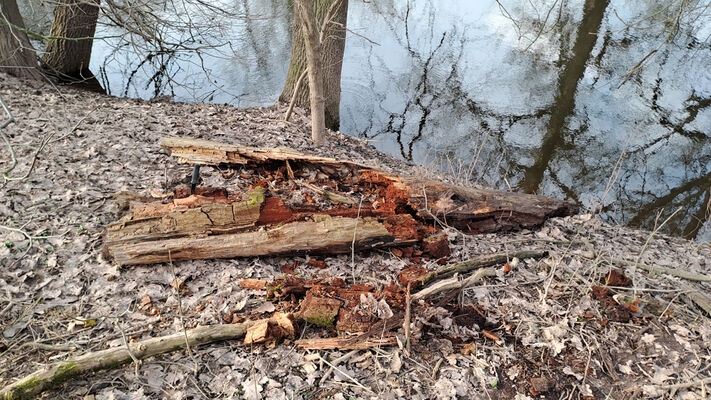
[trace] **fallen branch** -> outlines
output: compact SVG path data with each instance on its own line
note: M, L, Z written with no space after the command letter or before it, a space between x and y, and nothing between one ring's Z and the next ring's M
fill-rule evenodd
M418 301L445 291L467 288L480 280L484 277L495 276L497 271L489 268L485 268L477 271L472 275L466 279L461 281L456 276L445 280L440 281L422 290L411 296L412 301Z
M300 347L307 350L321 350L328 349L351 350L360 350L375 347L395 345L397 343L397 339L393 336L391 337L385 337L376 339L366 338L363 340L352 341L351 338L346 338L336 337L332 338L304 339L295 341L295 344Z
M505 263L514 258L524 259L527 258L539 259L548 255L548 251L526 250L528 251L506 252L495 253L490 255L482 256L445 266L435 271L429 273L416 280L419 285L423 286L433 281L443 279L458 274L462 274L477 269ZM413 299L420 294L418 293L412 297Z
M687 293L685 293L685 296L703 310L711 317L711 298L702 294L701 292L694 290L689 287Z
M707 275L678 269L664 267L660 267L637 262L634 262L615 258L610 261L615 264L620 264L637 267L652 273L664 274L677 277L688 280L706 282L711 282L711 275Z
M195 346L218 341L237 339L243 337L250 326L259 321L247 321L239 324L204 326L166 336L146 340L128 345L129 349L124 346L88 353L71 360L53 363L5 387L0 390L0 399L7 400L32 399L37 397L41 393L71 379L101 370L114 368L132 361L132 354L138 361L149 357L182 349L188 345Z
M654 385L653 388L660 390L666 390L664 391L670 390L674 391L687 389L698 386L711 385L711 376L703 379L698 380L684 383L664 385Z

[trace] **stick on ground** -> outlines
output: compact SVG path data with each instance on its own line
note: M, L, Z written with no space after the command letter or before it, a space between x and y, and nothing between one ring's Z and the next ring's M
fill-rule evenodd
M100 370L115 368L132 361L132 354L139 360L185 348L187 334L187 342L193 346L219 341L242 338L250 326L259 321L249 321L239 324L202 326L187 331L130 344L130 353L124 346L88 353L71 360L53 363L27 376L12 384L0 389L0 399L7 400L34 399L41 393L76 377Z

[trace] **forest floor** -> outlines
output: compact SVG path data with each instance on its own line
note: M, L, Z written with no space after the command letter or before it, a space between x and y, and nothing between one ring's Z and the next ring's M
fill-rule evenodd
M43 398L140 399L238 398L299 399L403 398L560 399L705 398L711 391L711 318L694 300L694 294L710 294L711 284L646 270L650 265L711 275L711 245L606 224L590 214L550 220L537 230L469 236L448 228L452 262L501 251L544 249L550 256L540 260L510 260L508 273L501 272L453 298L413 305L412 351L396 346L354 351L303 351L288 340L271 348L243 345L241 341L220 342L149 359L137 367L130 365L77 378L45 394ZM183 136L251 146L292 148L306 153L356 161L398 173L423 174L423 169L409 166L380 153L359 139L331 132L324 147L312 146L306 113L298 109L291 122L281 121L285 106L244 109L212 104L185 104L119 99L36 82L22 81L0 74L0 93L17 120L5 129L20 162L10 176L24 176L41 143L45 144L28 179L7 182L0 197L0 388L56 360L68 360L84 353L182 331L173 274L170 264L117 268L102 257L102 232L119 217L112 195L121 191L149 193L154 189L166 191L189 182L190 166L177 164L157 143L165 136ZM355 256L354 269L350 255L319 258L321 268L312 267L307 257L268 257L174 262L175 273L184 286L180 298L186 327L224 323L234 315L248 315L272 309L263 292L243 288L237 283L246 277L271 281L290 272L307 279L321 277L356 278L378 288L398 279L399 272L414 262L400 251L376 251ZM302 325L298 336L305 338L334 336L328 329ZM219 171L205 169L203 175L207 183L226 184ZM0 171L11 166L9 153L4 143L0 155ZM296 265L295 271L281 272L286 264ZM438 265L425 261L421 265L431 270Z

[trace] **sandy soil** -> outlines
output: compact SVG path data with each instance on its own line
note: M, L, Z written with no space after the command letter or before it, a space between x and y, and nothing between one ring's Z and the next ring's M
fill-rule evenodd
M217 343L194 349L194 355L177 352L118 369L82 377L45 394L45 398L135 399L152 398L307 398L480 398L484 399L571 398L704 398L711 385L711 318L692 300L694 292L709 295L711 284L648 271L631 263L711 274L711 246L605 224L591 215L552 220L536 231L470 236L448 229L453 261L498 251L547 248L551 256L542 260L511 260L510 269L438 306L439 299L414 306L412 355L397 346L353 352L332 374L327 363L347 353L335 351L301 351L288 341L273 348L247 347L238 341ZM28 179L8 181L0 191L0 387L49 363L124 343L181 331L172 267L165 264L118 269L101 257L103 227L119 218L112 194L121 191L149 192L153 189L167 190L189 181L190 167L177 165L156 143L164 136L186 136L254 146L288 147L309 153L349 159L400 172L423 172L380 153L358 139L331 132L327 145L316 149L310 144L308 122L303 111L297 111L293 122L280 121L285 107L243 109L211 104L156 103L108 97L35 82L25 82L0 74L0 93L17 120L4 130L20 161L9 177L23 176L41 143L45 144ZM175 273L188 290L181 295L186 327L224 323L225 315L248 314L266 306L263 292L243 289L236 283L243 278L273 279L282 276L282 265L300 261L296 273L307 278L326 276L348 278L353 275L350 256L325 257L327 269L308 268L305 256L175 262ZM379 287L395 279L411 261L386 251L355 255L355 277ZM307 326L299 333L303 338L333 336L330 330ZM203 171L206 184L219 184L222 178L217 170ZM10 153L4 143L0 155L0 171L11 166ZM617 267L632 281L605 282ZM483 330L501 339L494 342Z

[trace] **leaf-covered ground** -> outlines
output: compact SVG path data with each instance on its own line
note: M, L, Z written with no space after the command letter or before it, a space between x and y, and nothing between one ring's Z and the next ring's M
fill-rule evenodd
M536 231L468 236L448 228L452 262L498 251L547 249L551 256L541 260L510 260L509 269L450 299L437 298L413 306L413 352L396 346L350 352L301 350L288 341L271 348L244 345L238 341L217 343L193 349L193 357L184 351L151 359L139 365L87 375L45 394L45 398L131 399L152 398L309 398L480 398L484 399L571 398L704 398L711 389L711 318L693 301L694 293L709 295L711 284L647 271L634 263L711 274L711 246L605 224L594 217L587 215L552 220ZM42 142L46 142L28 179L8 182L0 191L0 381L1 387L49 363L132 341L174 333L182 330L172 268L165 264L118 269L102 257L102 232L120 213L111 195L121 191L166 191L189 182L190 167L177 165L156 143L164 136L186 136L254 146L293 148L303 152L358 161L402 173L424 173L381 154L359 140L333 132L323 148L310 145L308 119L299 111L291 122L280 121L285 107L243 109L211 104L156 103L114 98L33 82L25 82L0 74L0 93L17 120L4 130L14 147L19 163L9 177L24 176ZM241 288L237 282L247 277L271 281L283 276L284 264L297 265L293 273L303 278L338 277L383 288L414 262L399 250L318 259L326 263L309 263L307 256L175 262L175 274L182 283L180 296L186 327L229 322L235 316L270 311L263 292ZM304 338L334 336L330 329L302 326L299 335ZM204 169L203 176L208 185L226 184L220 171ZM1 147L0 170L11 166L9 150ZM436 269L434 261L423 261L424 268Z

